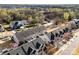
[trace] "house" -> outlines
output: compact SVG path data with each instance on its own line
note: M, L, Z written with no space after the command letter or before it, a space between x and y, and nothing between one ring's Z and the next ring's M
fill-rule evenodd
M13 35L14 40L16 43L25 42L26 41L27 42L31 40L32 40L33 37L36 36L41 33L45 32L46 28L43 26L40 26L36 27L29 29L25 31L15 33L14 37Z
M74 21L78 29L79 27L79 19L75 19L71 20Z
M25 54L26 55L31 55L36 53L35 47L34 46L32 42L29 42L23 45L21 46L23 47L21 47Z
M0 23L0 32L3 32L4 30L4 29Z
M36 53L36 54L41 55L45 55L45 52L43 50L45 46L45 42L41 39L43 38L37 37L36 40L34 40L32 41L34 45L37 52Z
M15 49L12 50L5 53L3 54L6 55L42 55L43 54L44 56L45 52L44 53L43 49L45 46L45 45L44 41L40 38L36 38L35 40L31 41L20 46Z
M24 42L23 43L23 44L18 46L18 47L12 50L7 52L8 53L4 53L4 54L13 55L21 55L19 54L24 55L45 55L46 53L44 51L44 47L46 47L46 45L45 44L49 41L50 42L54 41L53 42L52 46L54 44L55 47L57 47L57 49L61 47L63 45L62 41L64 40L60 38L64 38L62 37L66 38L64 37L69 38L71 33L69 32L71 32L71 28L72 28L70 24L68 23L67 23L63 25L58 27L59 28L54 29L50 32L46 32L46 30L44 26L35 27L30 29L26 31L15 33L14 37L14 41L19 44L20 43ZM53 48L52 51L54 50ZM56 49L55 51L57 51Z
M70 21L70 24L72 29L76 29L77 27L75 21Z
M30 55L35 49L32 43L33 42L29 42L29 43L24 44L21 46L17 47L17 48L7 52L8 53L4 53L4 55Z
M68 33L66 32L70 33L71 31L71 25L69 23L65 23L67 24L64 24L56 28L51 29L53 30L47 31L47 34L46 35L48 36L49 40L48 39L49 43L56 45L60 48L61 47L59 42L63 40L62 37L63 39L64 33Z
M13 29L17 29L21 27L22 26L27 24L27 21L25 20L21 20L23 21L15 21L11 22L9 26L11 30L12 29L13 31Z
M63 19L63 12L44 12L45 17L45 21L49 22L53 20L55 21L53 22L57 21L55 22L60 21Z

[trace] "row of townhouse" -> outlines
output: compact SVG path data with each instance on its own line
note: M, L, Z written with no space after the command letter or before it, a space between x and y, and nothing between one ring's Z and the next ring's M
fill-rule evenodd
M79 25L79 20L78 19L74 19L74 20L67 23L61 26L57 27L57 28L52 30L51 32L47 32L45 27L43 26L35 27L26 31L15 33L16 34L12 37L15 39L13 39L16 44L17 42L18 46L19 47L12 49L14 50L9 51L6 53L3 54L8 55L21 55L19 54L24 55L43 55L47 54L44 50L44 49L46 46L46 44L50 44L49 43L57 45L58 49L59 48L64 44L59 44L60 41L62 41L62 36L63 38L64 33L68 33L66 32L70 33L73 31L71 30L78 28L79 27L78 23Z
M40 27L37 27L30 29L26 31L15 33L16 34L12 37L15 39L13 39L15 43L17 43L19 46L18 47L13 49L14 50L8 51L9 52L3 54L7 55L9 54L12 55L19 55L17 54L26 55L34 55L34 54L38 55L36 54L41 55L46 53L43 51L43 50L45 46L45 42L49 42L47 41L45 41L49 39L48 38L46 35L44 35L46 31L45 27L43 26ZM44 39L45 39L45 40L44 40Z

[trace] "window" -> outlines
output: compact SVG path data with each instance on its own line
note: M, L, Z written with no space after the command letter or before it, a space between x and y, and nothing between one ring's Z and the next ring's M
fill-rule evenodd
M65 32L68 32L69 29L67 28L65 28Z
M27 53L27 55L31 55L29 54L31 53L33 49L30 47L29 46Z
M47 34L47 32L44 33Z
M51 33L51 37L50 40L54 40L54 35L55 34Z
M46 51L47 49L45 46L43 50Z
M76 24L78 23L76 22L75 22Z
M20 47L24 42L22 40L19 44Z
M12 36L11 38L14 43L15 43L14 39L16 39Z
M38 48L42 45L41 44L37 42L36 45L36 49L40 49Z
M64 34L65 33L65 29L63 29Z
M61 36L62 34L63 36L63 32L61 31L59 31Z
M19 23L17 22L16 21L14 25L17 25Z
M36 36L36 38L39 38L39 36Z
M36 53L36 50L35 50L31 53L34 54Z
M54 42L53 41L50 42L53 46Z
M18 55L19 55L19 53L15 54Z
M57 33L55 33L55 36L58 37L60 35Z
M38 53L42 51L42 50L41 48L38 52Z

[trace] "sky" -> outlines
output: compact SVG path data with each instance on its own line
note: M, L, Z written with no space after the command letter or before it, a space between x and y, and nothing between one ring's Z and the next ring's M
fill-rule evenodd
M79 4L79 0L0 0L0 4Z

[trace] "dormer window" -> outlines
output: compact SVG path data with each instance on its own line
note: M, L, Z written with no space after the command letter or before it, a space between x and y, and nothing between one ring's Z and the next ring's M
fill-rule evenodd
M50 40L54 40L54 35L55 34L51 33L51 37Z
M57 33L55 33L55 36L58 37L60 35Z
M63 32L61 31L59 31L60 35L63 35Z
M63 30L64 34L66 32L64 28Z
M39 38L39 36L36 36L36 38Z
M41 44L37 42L36 45L36 49L39 49L41 45Z

